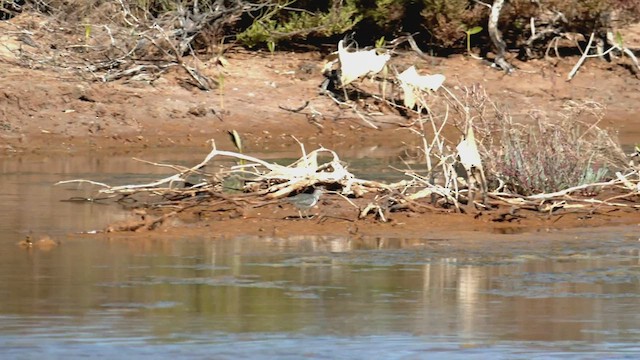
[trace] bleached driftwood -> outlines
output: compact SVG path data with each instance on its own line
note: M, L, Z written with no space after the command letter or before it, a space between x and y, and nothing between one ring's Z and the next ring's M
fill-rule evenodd
M589 188L594 187L603 187L621 185L625 185L629 184L632 186L631 190L634 191L632 183L627 178L633 175L639 175L634 171L626 175L617 174L617 178L611 180L606 182L602 182L590 184L586 184L573 187L565 189L564 190L552 193L544 193L528 196L525 198L533 200L543 200L555 198L559 197L575 192Z
M213 180L204 181L188 187L176 188L174 183L185 183L188 176L194 174L202 174L201 169L218 157L228 157L247 162L244 164L232 166L220 176L240 175L247 178L246 191L255 195L265 195L266 199L275 199L284 197L296 191L319 184L326 185L336 184L342 188L342 194L348 195L352 194L361 195L368 189L386 189L387 185L371 181L359 179L349 172L334 151L324 148L320 148L307 154L302 146L303 156L293 163L287 166L271 163L255 157L231 151L218 150L212 141L212 150L201 162L194 166L189 168L172 165L152 163L153 165L173 168L180 171L173 175L148 183L113 186L103 183L85 179L78 179L61 181L55 184L88 183L102 187L98 193L115 194L131 194L145 192L157 193L162 192L187 192L197 190L219 191L220 183ZM318 158L319 154L329 154L332 160L319 165Z

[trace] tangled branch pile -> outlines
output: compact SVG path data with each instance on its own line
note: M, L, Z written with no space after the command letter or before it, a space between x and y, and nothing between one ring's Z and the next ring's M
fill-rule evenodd
M81 75L89 73L95 79L106 82L124 78L152 81L172 67L182 67L189 76L192 85L203 90L209 90L217 86L215 77L205 73L198 64L197 58L184 59L186 55L190 55L214 45L213 41L226 32L244 13L261 9L267 5L242 1L216 1L174 2L149 2L148 7L132 1L87 1L77 2L35 1L30 5L45 13L21 27L19 40L31 47L21 47L17 57L18 63L34 68L51 68L69 70ZM57 44L47 49L39 45L35 39L45 38L43 42Z

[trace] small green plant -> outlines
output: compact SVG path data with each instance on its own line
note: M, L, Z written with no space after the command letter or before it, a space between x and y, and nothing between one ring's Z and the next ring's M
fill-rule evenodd
M578 185L589 184L596 183L602 181L610 172L608 168L602 167L595 169L594 164L588 163L586 168L582 179Z
M471 28L464 31L466 35L466 42L467 52L469 56L475 57L476 56L472 54L471 49L471 36L479 33L484 29L480 26L476 26Z
M91 37L91 33L92 29L91 24L85 24L84 27L85 31L84 34L85 40L85 44L88 44Z
M385 47L386 43L385 37L383 36L376 40L375 44L375 48L378 49L383 49Z
M275 52L276 46L276 42L273 40L269 40L267 43L267 47L269 51L273 58Z

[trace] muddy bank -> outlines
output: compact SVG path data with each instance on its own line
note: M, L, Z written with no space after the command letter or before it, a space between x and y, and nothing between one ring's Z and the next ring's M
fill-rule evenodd
M324 55L319 53L281 53L269 54L231 49L226 55L229 64L222 69L214 60L204 60L202 67L212 73L222 71L225 77L224 88L207 92L185 85L185 72L173 68L154 81L132 79L106 83L94 81L83 74L35 66L31 69L17 59L4 56L0 64L0 75L3 79L0 91L0 133L3 152L58 151L74 152L88 150L125 152L134 149L181 146L206 147L205 141L213 137L220 142L227 140L226 131L236 129L245 139L249 150L295 145L292 135L311 146L319 144L334 148L382 144L386 145L416 141L411 132L398 126L409 121L395 111L381 105L370 109L369 121L379 128L374 129L349 108L341 108L326 96L319 95L319 87L323 80L321 71ZM564 79L577 59L571 58L517 63L518 71L508 76L478 61L462 56L447 58L434 58L429 62L408 53L397 57L397 64L416 64L427 72L445 74L448 87L482 85L493 100L509 108L515 119L526 121L531 110L556 111L569 101L597 101L607 108L603 126L617 132L623 145L640 142L640 118L636 117L637 105L640 101L640 81L621 64L589 59L570 83ZM306 105L301 112L291 111ZM377 105L368 101L368 107Z
M272 208L255 211L237 218L214 219L204 213L196 212L178 219L171 220L156 230L166 234L181 235L196 234L205 231L214 235L229 237L244 235L252 235L270 237L287 237L303 235L332 235L353 238L369 238L373 237L388 238L448 238L453 233L458 233L463 238L473 238L473 232L501 234L542 233L549 237L557 230L564 229L630 225L640 226L640 214L636 211L623 211L615 213L574 214L543 216L534 213L524 214L520 219L505 222L497 212L488 212L474 217L466 214L452 213L397 213L389 216L391 222L383 223L372 219L358 220L356 211L343 208L333 200L326 200L319 208L317 217L310 219L298 219L294 208Z

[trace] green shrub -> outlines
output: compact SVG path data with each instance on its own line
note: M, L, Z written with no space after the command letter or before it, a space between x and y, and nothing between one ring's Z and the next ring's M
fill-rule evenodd
M458 51L465 51L465 30L478 26L486 28L489 12L488 7L472 0L261 0L257 1L225 0L224 5L237 9L237 13L226 14L223 20L213 17L209 21L217 23L204 26L207 38L202 43L220 43L212 37L234 36L243 44L250 46L280 41L301 42L311 37L325 38L356 30L359 39L370 44L381 37L391 39L404 33L421 33L416 39L437 48L452 48ZM508 0L502 11L499 27L509 48L521 47L531 35L530 21L533 17L539 30L557 14L562 12L567 23L562 22L560 31L586 34L635 21L640 17L640 0L550 0L542 1L520 0ZM54 15L59 19L78 24L87 20L95 24L114 23L128 25L123 19L131 20L132 15L142 23L137 25L151 24L159 19L167 19L179 13L178 8L193 12L194 0L130 0L114 1L92 0L5 0L1 2L6 9L8 4L25 4L24 8ZM199 14L210 14L219 0L198 0ZM474 43L487 51L493 49L486 32L474 36ZM540 48L546 48L546 44L540 44ZM6 17L14 16L7 12Z
M353 0L342 1L338 0L331 0L328 4L327 11L316 9L312 11L289 7L296 1L290 1L286 3L278 3L271 6L265 11L257 15L252 23L243 31L236 35L237 40L243 44L250 47L271 42L276 43L283 40L297 40L306 38L309 34L326 37L336 34L341 34L350 30L362 19L362 15L357 15L358 10ZM320 5L316 2L315 6Z
M361 22L359 27L367 29L374 32L380 36L384 35L387 39L404 32L412 32L418 28L409 24L416 16L412 10L416 5L414 0L360 0L357 4L360 13L363 17L363 21Z
M423 8L421 14L424 20L424 26L431 36L431 41L438 45L448 47L463 44L466 36L464 31L475 26L484 25L488 14L488 9L482 7L474 2L465 0L423 0Z

